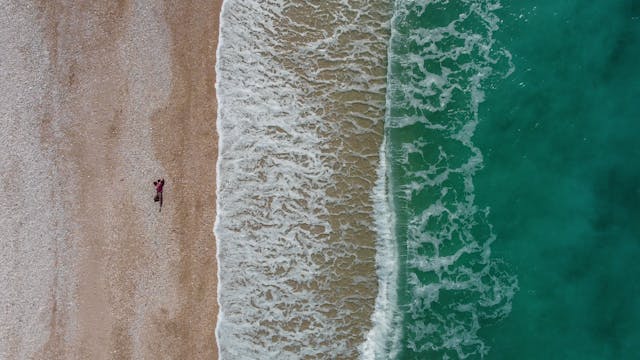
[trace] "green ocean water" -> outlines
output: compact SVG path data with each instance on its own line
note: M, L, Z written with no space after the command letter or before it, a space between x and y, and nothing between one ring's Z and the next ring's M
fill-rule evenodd
M640 8L633 1L520 1L507 4L489 0L419 1L396 0L390 45L386 127L389 188L399 255L397 308L400 319L398 343L388 348L395 359L544 359L634 359L640 354L633 340L640 338L640 260L640 144L639 68L635 63L640 57Z
M503 21L495 39L511 52L515 69L512 76L493 85L479 111L480 122L473 142L484 152L484 168L475 178L477 202L491 208L490 220L498 239L492 246L493 254L509 263L518 276L520 289L513 301L513 309L505 321L479 331L491 347L489 359L638 359L640 332L640 138L640 2L618 0L579 1L547 1L505 3L496 13Z

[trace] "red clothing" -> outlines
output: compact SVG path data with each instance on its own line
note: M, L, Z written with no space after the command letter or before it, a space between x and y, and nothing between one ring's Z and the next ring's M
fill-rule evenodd
M163 189L164 181L163 179L162 181L161 181L157 183L156 184L156 189L158 193L161 193Z

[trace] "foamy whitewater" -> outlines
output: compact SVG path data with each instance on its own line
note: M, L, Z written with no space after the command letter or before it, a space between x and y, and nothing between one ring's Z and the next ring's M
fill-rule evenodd
M394 8L389 49L387 108L385 125L387 177L388 202L393 218L393 235L398 251L396 255L397 277L389 277L390 285L396 284L397 292L388 302L396 305L387 307L386 323L391 325L394 340L379 345L373 358L416 359L482 358L488 354L489 347L479 333L481 329L503 318L510 312L512 299L518 286L517 281L500 260L491 255L491 245L497 238L488 219L490 209L477 204L473 177L483 166L483 155L472 139L479 122L479 105L484 99L485 90L513 71L510 53L496 44L492 34L498 29L499 19L494 12L501 7L498 1L469 0L452 3L448 1L418 1L396 0Z
M376 183L384 110L384 94L389 8L385 2L355 1L302 2L294 4L282 1L227 0L223 7L217 68L219 109L218 216L215 231L218 243L220 316L217 331L221 359L313 358L317 359L356 358L370 328L378 284L375 267L376 228L372 192Z
M474 175L483 167L482 151L471 141L479 122L478 110L486 88L513 72L510 53L494 43L493 34L498 28L497 1L404 1L386 2L328 1L320 5L304 2L227 0L223 9L218 64L218 80L220 149L218 167L218 219L215 231L219 245L220 318L217 330L221 359L355 359L400 359L485 357L490 349L478 331L508 315L518 282L499 259L491 257L491 244L497 239L488 220L489 209L475 203Z

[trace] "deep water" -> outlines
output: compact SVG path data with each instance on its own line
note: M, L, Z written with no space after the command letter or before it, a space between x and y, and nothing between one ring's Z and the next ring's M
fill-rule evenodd
M514 299L512 311L506 320L481 329L480 333L490 347L488 359L637 359L639 355L640 323L640 211L640 92L640 3L631 1L568 1L546 0L505 3L496 13L503 20L494 37L512 53L515 70L511 76L492 85L479 112L480 123L473 141L484 153L484 168L475 178L477 202L490 207L489 220L498 236L492 247L494 256L504 259L518 276L520 290Z

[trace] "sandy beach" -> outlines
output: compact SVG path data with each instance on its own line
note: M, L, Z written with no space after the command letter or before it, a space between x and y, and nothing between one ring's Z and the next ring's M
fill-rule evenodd
M215 329L217 312L216 289L216 245L214 236L217 141L216 137L215 56L221 0L165 1L160 0L120 1L0 1L4 12L0 17L0 144L1 191L0 199L0 359L216 359ZM166 179L162 212L154 201L154 179Z

